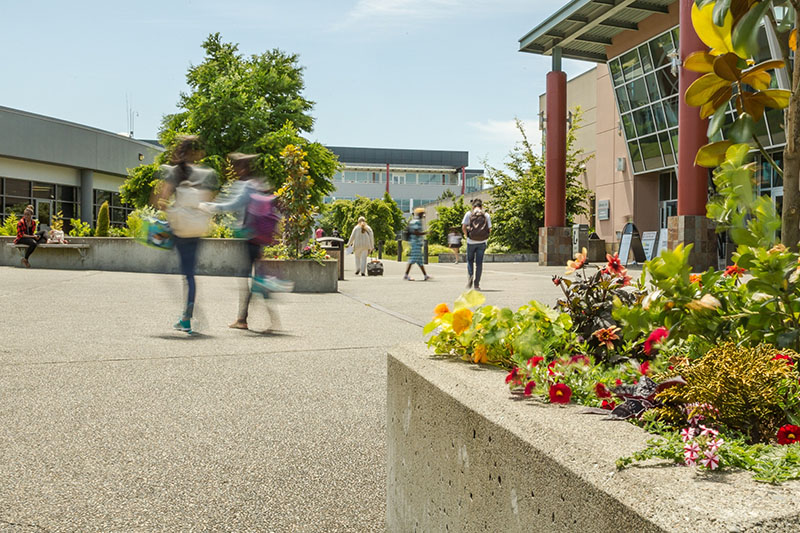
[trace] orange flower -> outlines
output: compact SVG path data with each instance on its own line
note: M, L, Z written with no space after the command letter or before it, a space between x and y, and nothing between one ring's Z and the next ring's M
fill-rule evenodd
M446 303L441 303L436 306L434 310L435 318L441 318L442 316L450 311Z
M574 260L567 261L567 268L565 274L567 275L572 273L577 270L583 267L587 260L587 249L582 247L582 252L578 253Z
M487 349L486 345L481 344L476 347L473 353L473 362L477 364L478 363L486 364L488 362L487 353Z
M598 340L600 344L604 344L608 349L613 349L614 346L613 341L620 339L617 333L621 328L614 326L597 330L591 334Z
M453 322L452 326L453 330L456 334L460 334L470 327L472 320L473 315L472 311L467 308L463 308L456 310L453 314Z
M690 274L689 278L691 284L697 283L700 287L702 287L701 276L700 274Z

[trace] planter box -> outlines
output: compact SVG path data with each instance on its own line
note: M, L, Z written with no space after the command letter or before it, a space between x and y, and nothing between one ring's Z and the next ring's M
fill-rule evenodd
M556 407L512 397L504 384L504 372L494 368L434 359L419 345L393 349L388 357L387 402L387 530L395 532L419 531L590 532L800 532L800 483L792 482L776 487L754 482L746 471L706 474L679 466L659 467L664 461L616 472L615 460L643 448L650 435L629 423L608 421L597 415L583 415L579 406Z
M339 264L338 260L327 260L321 265L315 261L309 260L286 260L264 259L259 262L259 271L282 279L291 281L295 283L294 292L311 293L325 293L338 291L338 278Z

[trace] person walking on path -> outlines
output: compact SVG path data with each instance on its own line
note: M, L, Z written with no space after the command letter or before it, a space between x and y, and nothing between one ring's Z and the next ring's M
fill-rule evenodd
M416 208L414 217L408 226L410 249L408 264L403 280L413 281L409 274L413 264L417 264L420 268L424 276L423 282L432 278L427 274L424 267L423 249L423 237L426 233L423 231L422 220L425 212L424 208Z
M452 250L455 257L455 264L459 264L459 253L462 242L462 237L458 227L452 227L448 235L448 245Z
M356 269L356 275L366 276L366 270L367 256L374 248L374 236L372 228L366 222L365 217L361 216L352 231L346 247L353 246L353 254L355 259Z
M201 204L201 208L213 212L227 211L234 213L237 223L236 234L241 235L247 238L247 254L244 259L249 278L243 278L243 285L240 295L239 308L236 320L228 327L245 330L249 329L247 320L253 291L251 277L257 274L254 269L261 258L264 244L259 241L272 237L263 235L254 235L252 230L246 227L248 207L253 200L253 195L260 195L267 196L270 191L263 179L253 174L253 165L259 154L252 154L232 153L227 156L232 164L233 169L239 179L233 185L225 201ZM276 311L269 304L267 308L270 316L270 327L268 331L274 331L280 329L280 322ZM259 286L259 290L265 298L269 298L269 292Z
M480 291L480 283L482 272L483 259L491 229L491 220L490 215L483 210L482 201L480 198L475 198L472 203L472 209L465 214L462 223L462 230L467 240L467 263L468 277L467 288L473 288Z
M31 206L27 206L23 213L23 217L17 222L17 235L13 243L27 245L28 248L21 262L26 268L30 268L29 258L43 238L46 238L43 232L36 232L36 222L33 218L33 210Z
M200 208L200 203L210 200L217 187L217 174L211 169L200 167L196 163L205 156L198 136L188 135L179 137L173 151L171 159L172 165L161 166L163 180L155 203L158 208L166 207L168 221L174 236L175 246L178 251L181 271L185 278L187 289L186 302L180 320L174 325L174 329L188 333L193 333L191 326L196 294L195 274L197 253L201 237L208 233L211 217L209 213ZM174 202L170 205L168 200L174 197Z

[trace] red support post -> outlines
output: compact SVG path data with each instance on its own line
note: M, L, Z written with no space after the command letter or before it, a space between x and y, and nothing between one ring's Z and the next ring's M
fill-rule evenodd
M463 196L465 193L465 181L466 183L465 175L465 167L462 167L461 172L461 182L462 180L461 195Z
M679 80L679 111L678 182L678 215L705 216L708 190L708 172L705 168L694 165L697 150L708 142L707 133L708 119L700 119L698 108L687 106L685 99L685 94L688 87L703 74L684 69L681 65ZM695 0L680 0L680 57L682 61L695 51L707 50L708 48L699 38L691 22L691 10Z
M545 194L545 212L544 227L564 227L566 223L566 133L567 129L566 88L566 73L559 71L552 71L547 74L546 81L546 127Z
M386 192L389 193L390 189L390 184L389 186L390 178L390 166L388 162L386 165Z

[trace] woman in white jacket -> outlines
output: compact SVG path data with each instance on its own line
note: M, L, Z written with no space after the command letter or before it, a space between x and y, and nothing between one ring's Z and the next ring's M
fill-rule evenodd
M359 217L357 225L352 230L347 246L353 246L353 250L356 266L356 275L360 274L366 276L366 268L367 256L374 248L374 237L372 228L366 223L366 219L363 217Z

